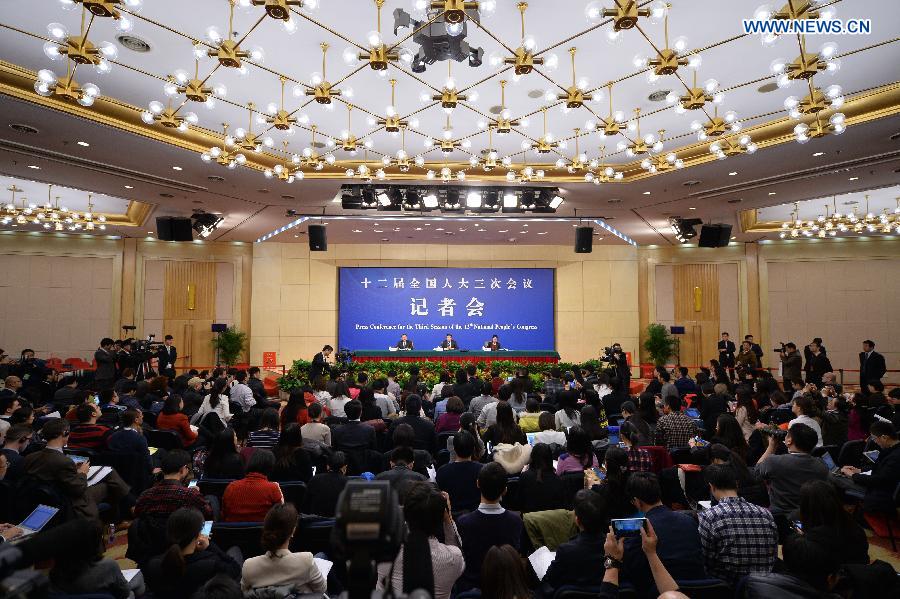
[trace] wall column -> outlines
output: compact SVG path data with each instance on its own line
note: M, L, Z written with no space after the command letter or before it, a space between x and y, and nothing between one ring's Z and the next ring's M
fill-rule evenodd
M122 276L121 301L121 309L119 327L113 332L118 333L123 325L135 325L135 277L137 240L133 238L125 238L123 241Z

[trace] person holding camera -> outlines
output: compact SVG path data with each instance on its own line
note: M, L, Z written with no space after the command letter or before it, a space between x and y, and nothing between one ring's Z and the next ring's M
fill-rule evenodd
M99 389L105 389L112 386L116 377L116 356L112 353L113 341L111 338L103 338L100 342L100 347L95 351L94 358L96 365L96 369L94 379Z
M627 357L620 344L616 342L608 349L607 358L610 363L615 369L619 384L618 389L626 393L630 391L630 384L631 372L627 361Z
M788 342L776 351L779 355L782 366L782 379L783 389L787 392L791 387L792 381L798 380L802 380L802 359L797 349L796 345L792 342Z

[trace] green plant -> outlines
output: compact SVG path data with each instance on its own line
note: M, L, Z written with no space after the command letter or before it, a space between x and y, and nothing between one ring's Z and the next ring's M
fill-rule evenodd
M239 361L247 343L247 333L238 330L232 326L212 339L212 344L214 348L218 353L218 358L219 362L231 366L235 364Z
M651 361L657 366L663 366L674 354L674 348L675 340L670 335L667 329L664 325L657 323L652 323L647 326L645 340L642 346L647 352Z

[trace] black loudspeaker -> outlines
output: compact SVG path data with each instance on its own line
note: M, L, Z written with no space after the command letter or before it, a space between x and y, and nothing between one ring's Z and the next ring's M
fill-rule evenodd
M157 227L157 238L162 241L193 241L193 235L191 219L182 217L157 217L156 221Z
M576 230L576 234L575 253L592 253L593 227L578 227Z
M312 224L308 226L308 239L310 251L327 251L327 241L326 226L319 224Z
M712 248L729 246L732 229L732 225L724 224L710 224L702 226L699 238L699 247L705 247Z

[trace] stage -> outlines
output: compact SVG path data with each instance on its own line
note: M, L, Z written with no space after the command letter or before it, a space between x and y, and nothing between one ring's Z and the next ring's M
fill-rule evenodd
M412 351L356 351L352 361L359 362L381 362L388 361L411 362L471 363L473 362L510 361L522 363L536 363L540 362L559 363L560 355L554 351L435 351L431 350L425 351L414 350Z

